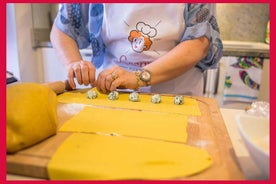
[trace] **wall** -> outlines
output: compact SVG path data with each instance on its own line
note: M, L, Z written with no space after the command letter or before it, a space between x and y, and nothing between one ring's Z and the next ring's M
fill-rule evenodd
M217 3L217 16L219 27L220 27L221 37L224 41L230 40L235 41L254 42L258 42L266 45L264 42L266 34L267 24L270 14L270 9L269 4L261 3L256 4L252 3L241 4L241 3L236 4L234 3ZM269 101L270 89L269 80L270 82L269 71L270 59L265 59L264 66L262 74L260 92L259 90L258 100L265 101ZM224 64L221 63L220 72L221 76L219 78L219 87L217 96L221 95L223 89L224 83L224 76L222 74ZM233 48L237 52L241 50ZM226 45L224 45L225 51L226 49ZM221 104L221 100L217 100ZM242 107L244 106L242 103Z
M6 15L7 23L6 27L7 39L7 49L6 53L7 55L7 59L6 70L12 72L17 79L20 79L20 72L19 65L17 39L16 31L15 12L15 8L13 4L7 4L7 17Z
M37 3L32 3L31 5L32 9L33 25L34 28L46 28L50 29L51 25L52 27L50 20L50 12L51 4Z
M7 41L10 44L7 44L7 66L10 67L14 66L14 68L7 68L12 72L16 71L18 77L21 81L28 82L39 82L39 70L37 69L36 54L34 49L32 49L31 38L32 21L32 17L31 4L26 4L19 3L12 5L14 9L14 20L12 16L7 18L7 22L14 22L14 24L11 24L9 28L17 31L13 34L7 36ZM19 72L16 68L17 65L19 68Z
M269 4L260 3L256 4L252 3L237 3L239 4L231 3L217 3L217 15L218 23L220 28L221 38L224 40L247 41L260 42L264 42L267 22L269 18Z

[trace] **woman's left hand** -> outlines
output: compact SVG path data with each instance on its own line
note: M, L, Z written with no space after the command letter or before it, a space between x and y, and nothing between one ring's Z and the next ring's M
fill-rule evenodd
M126 89L135 89L139 86L137 86L137 81L136 76L134 72L130 72L121 68L117 66L115 66L101 72L98 77L96 84L97 89L102 92L105 93L107 93L116 90L117 88Z

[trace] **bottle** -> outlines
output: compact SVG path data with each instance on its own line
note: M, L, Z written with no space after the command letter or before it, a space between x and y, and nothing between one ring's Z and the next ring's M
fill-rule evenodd
M270 20L268 20L267 25L266 32L265 43L269 44L270 42Z

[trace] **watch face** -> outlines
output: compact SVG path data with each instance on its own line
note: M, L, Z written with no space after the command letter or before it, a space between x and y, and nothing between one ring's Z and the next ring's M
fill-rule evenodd
M151 75L149 71L147 71L143 70L143 72L142 70L140 75L141 81L142 79L145 83L146 82L150 81L151 77Z

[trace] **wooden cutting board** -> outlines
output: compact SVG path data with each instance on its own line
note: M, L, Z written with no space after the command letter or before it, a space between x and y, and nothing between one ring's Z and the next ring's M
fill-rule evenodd
M231 141L218 106L215 99L202 97L194 97L198 102L202 116L192 116L188 118L188 140L187 144L206 149L213 159L213 165L206 170L198 174L184 178L182 179L189 180L237 180L244 179L244 177L238 165L238 164ZM7 173L22 175L33 177L48 179L47 164L58 148L71 133L63 132L59 132L54 136L50 137L42 142L27 149L20 151L15 154L8 154L6 158L7 168ZM65 110L69 104L63 104L59 103L58 107L59 127L67 120L73 116L72 114L68 114Z

